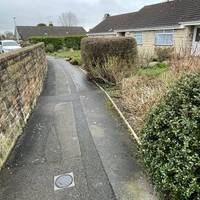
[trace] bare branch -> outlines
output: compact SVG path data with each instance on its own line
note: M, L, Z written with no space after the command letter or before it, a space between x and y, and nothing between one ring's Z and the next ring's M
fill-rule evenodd
M78 19L76 15L74 13L70 12L65 12L60 15L62 16L59 16L59 20L60 22L63 26L67 26L71 27L72 26L76 26L78 23Z

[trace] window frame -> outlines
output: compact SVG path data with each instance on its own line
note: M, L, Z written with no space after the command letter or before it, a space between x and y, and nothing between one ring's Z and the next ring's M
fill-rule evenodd
M137 45L143 45L143 32L134 32L134 37L136 41ZM141 38L141 42L137 43L139 42L137 41L136 36L138 36L138 34Z
M174 34L174 30L169 29L171 30L166 30L156 31L155 34L155 45L158 46L173 46L173 40ZM158 43L157 38L157 36L163 36L163 35L167 36L165 35L171 35L172 37L172 39L170 43L163 43L165 42Z

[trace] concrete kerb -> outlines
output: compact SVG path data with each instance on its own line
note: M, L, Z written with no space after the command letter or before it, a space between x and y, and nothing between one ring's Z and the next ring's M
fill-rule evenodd
M104 92L104 93L112 104L115 109L118 113L119 115L122 119L126 125L129 130L131 134L134 138L139 146L140 144L141 146L141 142L139 138L129 123L125 117L116 104L109 94L95 81L93 79L93 81L100 90ZM87 74L87 72L79 66L80 70L85 74Z

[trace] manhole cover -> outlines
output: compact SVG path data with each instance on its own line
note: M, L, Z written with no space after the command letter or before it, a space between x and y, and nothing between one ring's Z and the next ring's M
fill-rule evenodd
M70 174L65 174L54 177L54 190L59 190L72 187L75 186L74 182L74 178L73 173L68 173Z

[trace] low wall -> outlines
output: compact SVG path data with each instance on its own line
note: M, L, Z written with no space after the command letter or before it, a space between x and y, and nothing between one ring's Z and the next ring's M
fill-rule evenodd
M21 49L17 51L4 54L0 54L0 170L6 160L16 141L22 132L22 129L26 123L32 110L36 103L37 99L41 92L43 87L43 83L46 75L47 69L47 65L44 46L43 43L40 43L35 45Z

